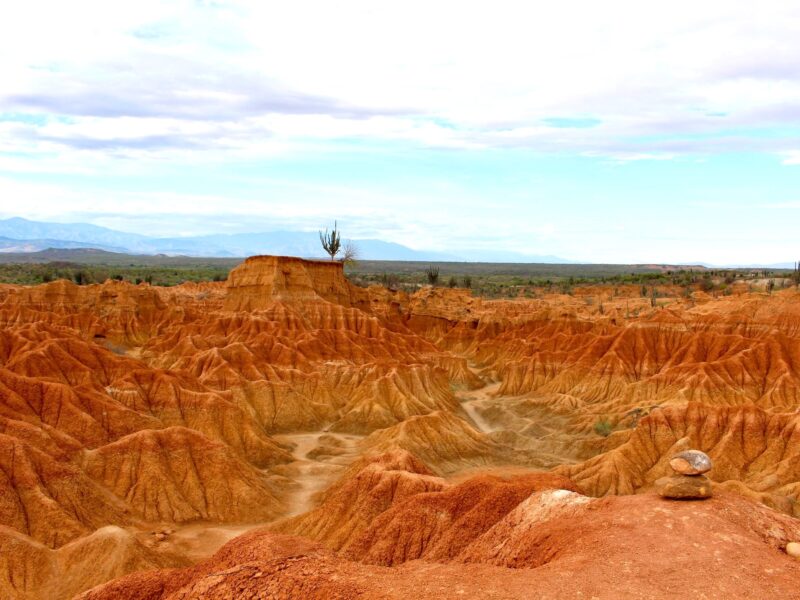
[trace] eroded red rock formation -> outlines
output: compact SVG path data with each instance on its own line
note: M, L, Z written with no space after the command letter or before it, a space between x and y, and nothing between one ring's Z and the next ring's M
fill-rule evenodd
M36 287L0 286L0 535L6 567L0 576L0 593L11 598L66 597L132 570L186 566L187 556L205 555L247 526L271 524L272 533L251 533L231 543L212 560L187 570L131 575L86 597L227 598L236 590L310 597L432 597L451 586L474 598L481 583L520 598L524 588L551 594L563 589L603 597L619 597L586 577L613 582L614 590L658 598L690 589L675 577L636 591L635 578L619 579L624 564L651 574L645 555L679 544L668 525L689 520L699 533L680 531L700 569L723 569L703 558L703 535L745 536L748 546L713 537L728 561L749 561L769 570L776 590L798 573L777 549L799 533L790 515L798 513L798 408L800 404L800 294L791 289L778 293L668 299L665 307L651 307L647 299L598 287L570 296L488 301L461 290L424 288L412 295L350 285L338 262L255 256L233 271L226 284L187 284L168 289L114 282L80 287L63 280ZM715 497L700 508L667 503L648 492L675 452L690 448L706 451L714 461ZM634 511L654 527L655 545L625 542L623 535L645 536L645 525L625 526L624 515ZM746 571L737 589L764 590L767 583ZM591 560L590 547L608 552L609 567ZM735 589L723 581L710 596Z
M546 598L585 597L606 600L625 598L671 599L678 597L742 598L793 597L800 564L779 550L788 540L800 535L797 521L728 493L699 505L661 500L652 495L591 499L563 490L535 493L462 550L453 562L413 561L398 567L386 567L347 560L308 540L259 530L236 539L207 561L187 570L135 573L82 595L81 600L172 600L194 598L231 599L246 597L358 598L383 599L426 598Z

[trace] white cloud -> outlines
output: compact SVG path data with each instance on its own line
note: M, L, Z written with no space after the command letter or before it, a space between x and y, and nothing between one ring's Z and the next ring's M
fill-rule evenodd
M118 140L116 147L167 149L203 140L199 149L260 147L264 136L326 140L347 137L412 141L423 145L449 147L523 146L545 151L572 151L650 157L671 153L657 138L633 148L631 138L713 133L721 128L780 127L800 119L799 114L781 108L800 104L800 73L793 67L800 52L800 6L778 0L761 2L757 14L748 2L677 2L659 5L623 0L611 2L424 2L416 0L393 4L364 1L229 2L207 3L148 0L123 5L99 1L62 2L33 0L15 5L12 17L0 22L0 109L74 114L74 122L38 125L10 132L20 146L41 141L86 149L93 142ZM590 116L602 121L592 129L562 129L546 126L545 118ZM708 139L684 141L679 152L708 151ZM736 141L743 149L765 145L743 136ZM781 137L770 142L773 151L783 150Z
M674 154L656 153L651 153L615 151L593 151L584 153L587 156L594 156L609 159L611 163L623 165L630 162L647 161L661 161L672 160L676 158Z
M800 165L800 150L789 151L784 153L784 158L781 164L788 165Z

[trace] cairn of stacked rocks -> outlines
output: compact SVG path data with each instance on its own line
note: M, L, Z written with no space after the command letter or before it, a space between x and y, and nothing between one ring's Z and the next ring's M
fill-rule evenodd
M661 497L674 499L704 499L712 496L712 483L705 475L713 466L711 459L703 452L696 450L687 450L674 455L669 463L671 468L675 471L675 475L664 477L656 481L657 490Z

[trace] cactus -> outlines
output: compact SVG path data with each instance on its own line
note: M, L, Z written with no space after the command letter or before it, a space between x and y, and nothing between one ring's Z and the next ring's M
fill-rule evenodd
M324 234L320 230L319 235L321 243L326 253L330 256L332 261L334 260L340 249L341 245L340 233L337 228L337 224L335 221L333 231L329 233L326 227Z

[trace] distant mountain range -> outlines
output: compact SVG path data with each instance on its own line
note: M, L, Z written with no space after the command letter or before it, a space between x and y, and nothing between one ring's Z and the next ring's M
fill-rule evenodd
M112 252L149 255L164 254L173 256L242 257L258 254L276 254L312 258L325 256L316 232L278 231L259 233L224 234L187 237L161 238L129 233L84 223L60 223L40 222L16 217L0 221L0 253L36 252L51 248L58 249L92 248ZM520 262L557 264L574 262L555 256L529 255L505 251L465 250L454 254L412 249L402 245L375 239L354 239L361 258L367 260Z
M51 239L15 239L8 237L0 236L0 253L24 253L37 252L46 249L72 249L95 248L96 245L79 242L65 240ZM125 252L125 248L115 248L108 246L103 247L109 251Z

